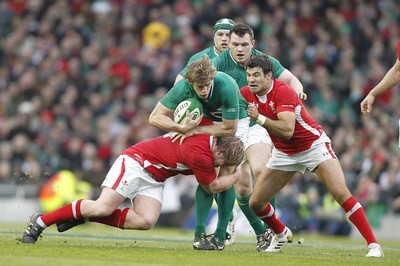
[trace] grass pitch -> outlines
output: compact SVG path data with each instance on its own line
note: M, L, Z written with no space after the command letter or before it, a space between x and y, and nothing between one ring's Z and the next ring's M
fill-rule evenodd
M226 247L224 251L195 251L192 247L193 232L183 232L178 229L165 229L157 228L147 231L121 230L97 224L83 225L61 234L56 231L55 226L46 229L36 244L24 244L20 242L21 237L26 224L19 225L0 225L0 265L4 266L13 265L58 265L63 266L94 265L98 266L107 265L119 266L124 265L238 265L242 266L259 265L356 265L400 265L400 241L380 241L385 254L385 258L364 258L367 250L364 240L360 239L321 236L313 235L295 235L294 243L285 245L279 253L268 254L257 252L255 248L255 237L238 237L234 245ZM304 239L303 243L298 243L299 239Z

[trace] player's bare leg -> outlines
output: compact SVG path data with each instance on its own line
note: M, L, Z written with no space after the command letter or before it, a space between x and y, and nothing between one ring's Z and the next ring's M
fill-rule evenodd
M275 236L271 237L270 243L268 247L259 251L268 252L278 252L286 242L293 242L293 235L290 229L285 226L277 217L274 208L269 202L274 195L285 186L290 179L291 179L295 172L289 172L274 170L265 167L254 187L254 190L250 201L250 205L258 217L264 221L272 230L275 234Z
M156 199L151 197L142 195L139 195L134 198L133 203L133 207L128 211L123 228L126 229L147 230L153 228L157 221L160 215L162 203Z
M235 184L236 198L239 206L242 211L246 217L253 229L256 235L257 241L257 250L265 249L270 244L266 242L265 235L266 226L258 216L254 212L250 207L249 202L253 189L253 175L257 180L257 177L261 172L267 162L269 158L270 154L269 152L271 148L268 144L264 143L256 143L247 148L246 153L247 157L247 161L242 164L242 175L240 180Z
M354 224L366 241L369 249L366 257L383 257L384 255L382 250L376 239L367 219L361 204L353 197L346 184L344 174L338 159L331 159L321 163L315 170L316 174L320 177L327 187L329 191L335 199L342 207L346 213L350 221Z

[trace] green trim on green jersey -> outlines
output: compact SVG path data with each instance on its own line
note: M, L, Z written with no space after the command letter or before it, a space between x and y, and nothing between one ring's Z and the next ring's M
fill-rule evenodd
M235 81L228 75L222 72L217 72L213 82L209 97L207 100L200 99L192 86L185 78L176 83L171 89L160 101L160 102L169 109L174 110L180 102L189 98L196 98L202 103L204 116L216 122L221 122L222 118L228 120L233 120L247 117L246 109L247 101L243 98Z

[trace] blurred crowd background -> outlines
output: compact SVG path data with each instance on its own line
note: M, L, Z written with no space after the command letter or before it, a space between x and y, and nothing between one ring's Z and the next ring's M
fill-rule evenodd
M114 159L128 146L165 133L148 125L148 115L161 97L172 87L175 77L184 66L191 55L213 44L213 25L219 19L225 17L248 24L254 29L257 49L275 57L303 83L308 99L305 103L312 116L323 126L333 142L333 147L343 166L349 188L363 205L373 226L379 226L381 216L387 213L400 213L400 163L399 140L400 96L398 86L378 97L371 115L360 115L359 103L370 89L377 84L396 60L396 45L400 38L400 2L395 0L269 0L259 1L237 0L222 1L210 0L181 1L139 0L98 0L94 1L74 0L12 0L0 2L0 184L36 184L40 186L62 170L71 170L78 180L86 181L94 188L98 188ZM284 221L294 229L333 234L348 234L344 214L313 174L298 175L278 196L278 207ZM179 202L177 213L190 213L196 184L194 178L176 177L169 186Z

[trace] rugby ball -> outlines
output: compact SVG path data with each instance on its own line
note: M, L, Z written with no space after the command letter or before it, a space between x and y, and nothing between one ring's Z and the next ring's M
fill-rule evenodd
M197 119L197 118L203 114L203 108L201 102L195 98L189 98L179 103L174 112L174 121L177 123L181 124L185 119L187 110L191 111L190 112L190 118L193 120Z

